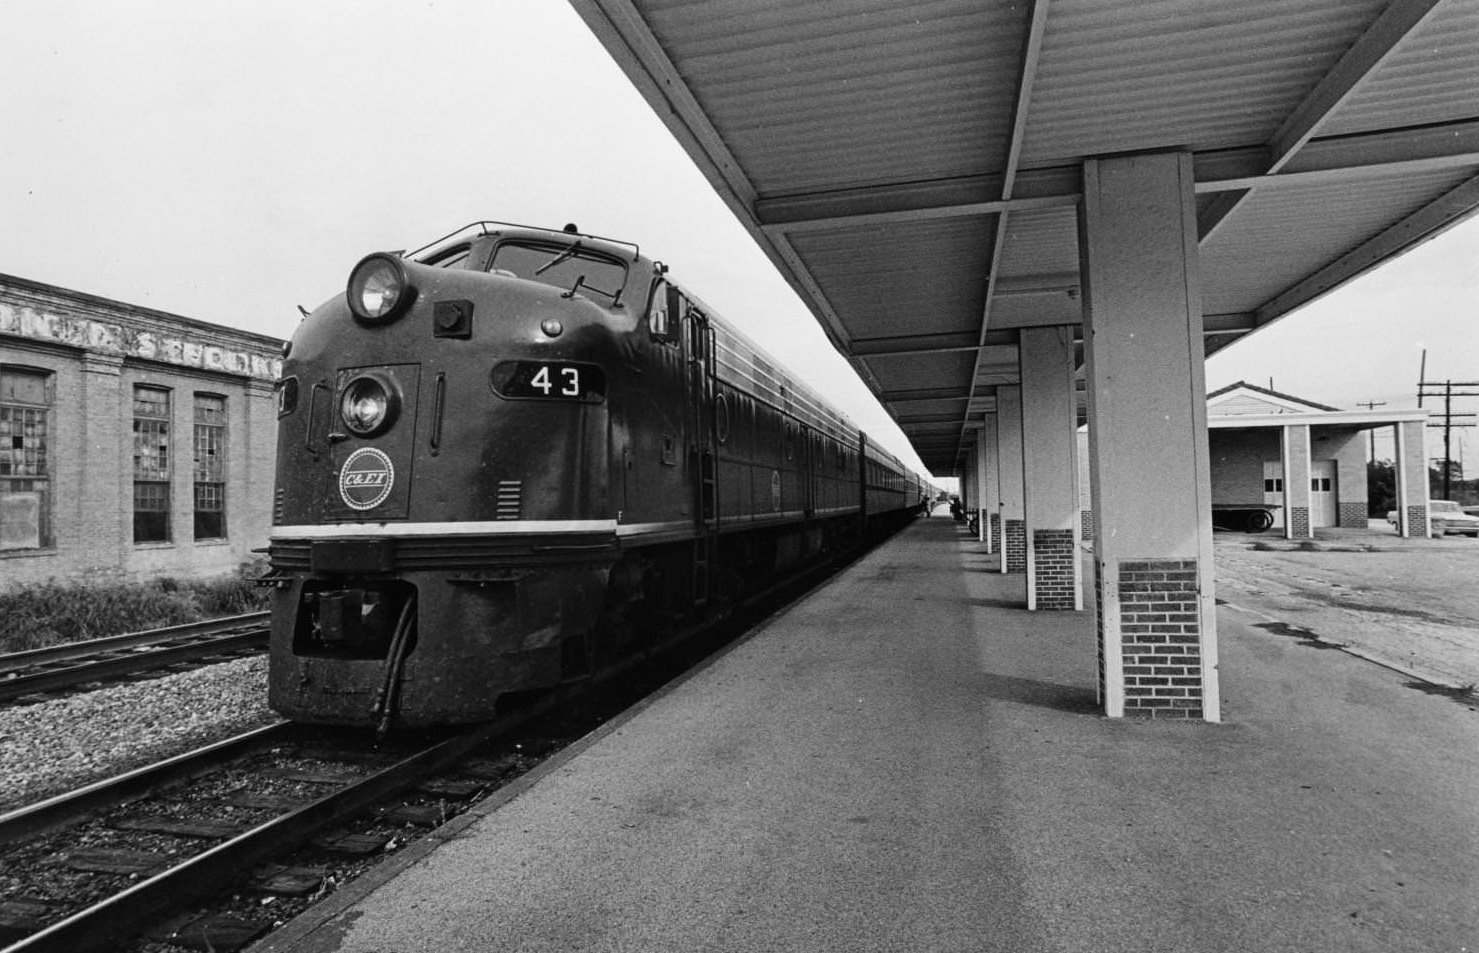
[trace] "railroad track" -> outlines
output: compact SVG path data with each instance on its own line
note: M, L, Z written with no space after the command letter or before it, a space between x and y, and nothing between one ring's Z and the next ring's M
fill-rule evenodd
M139 948L143 942L224 952L240 949L374 863L403 840L424 834L637 702L838 569L848 558L823 564L734 606L732 612L664 640L663 645L593 678L535 697L495 721L411 747L403 737L378 740L368 729L337 732L279 723L0 816L0 953L68 953Z
M457 814L471 801L532 762L522 754L472 756L562 701L553 696L509 718L411 745L403 740L379 747L366 733L327 732L282 722L0 816L0 863L8 888L0 903L0 949L5 953L70 953L127 948L130 937L218 950L237 949L272 926L272 920L217 913L188 912L191 905L244 884L260 898L303 896L320 888L340 859L379 854L404 824L430 827ZM305 851L306 862L291 859Z
M269 631L269 612L259 612L215 620L114 636L16 653L0 655L0 702L75 690L80 686L121 679L141 672L220 657L231 657L262 651L267 646Z

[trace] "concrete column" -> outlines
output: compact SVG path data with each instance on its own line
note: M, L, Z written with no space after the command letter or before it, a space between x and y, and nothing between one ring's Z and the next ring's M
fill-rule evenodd
M1220 720L1203 345L1193 167L1190 153L1159 153L1086 161L1079 233L1084 292L1093 523L1102 699L1106 714Z
M997 393L997 451L1001 509L1001 572L1006 573L1022 573L1026 571L1026 536L1023 458L1022 401L1021 386L998 386Z
M1312 496L1311 490L1310 429L1308 425L1281 427L1281 449L1284 485L1284 534L1287 539L1313 539L1311 514Z
M1398 513L1399 533L1405 537L1426 537L1432 534L1430 524L1426 441L1426 429L1424 421L1409 421L1395 425L1396 451L1395 469L1396 485L1396 508Z
M984 429L976 431L975 456L973 474L975 491L973 497L973 503L977 518L977 540L985 544L989 536L988 528L989 524L988 511L986 500L986 488L987 484L986 473L991 456L990 449L985 440L986 436Z
M971 511L977 506L978 492L976 482L977 460L980 450L979 446L973 446L968 450L964 468L960 480L960 487L961 507L968 521Z
M1083 606L1079 546L1081 539L1077 477L1077 434L1074 389L1075 352L1072 328L1066 327L1024 328L1020 333L1020 355L1023 431L1024 483L1027 557L1026 562L1028 609L1082 610Z
M985 415L982 433L982 445L985 450L985 465L983 479L983 504L985 508L983 519L983 530L987 553L997 553L1001 550L999 461L998 442L998 419L995 413Z

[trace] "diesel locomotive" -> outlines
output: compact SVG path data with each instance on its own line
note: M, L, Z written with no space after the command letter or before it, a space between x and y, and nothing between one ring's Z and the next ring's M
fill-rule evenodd
M481 721L497 714L500 698L588 676L641 649L657 634L717 610L824 552L857 544L922 512L930 487L674 280L636 246L579 232L477 222L413 253L371 253L351 269L346 290L308 315L288 344L278 392L279 435L270 556L273 593L269 703L288 718L307 722L408 727Z

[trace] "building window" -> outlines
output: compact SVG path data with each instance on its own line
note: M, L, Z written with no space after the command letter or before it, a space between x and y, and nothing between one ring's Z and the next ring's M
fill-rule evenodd
M197 393L194 397L194 536L195 540L222 539L226 538L225 503L226 429L226 400L223 396Z
M171 498L170 469L170 392L166 389L139 385L134 388L134 543L166 542L170 540L170 506Z
M0 367L0 551L47 548L53 545L51 523L50 449L52 445L50 426L51 407L53 400L52 376L49 372L17 367Z

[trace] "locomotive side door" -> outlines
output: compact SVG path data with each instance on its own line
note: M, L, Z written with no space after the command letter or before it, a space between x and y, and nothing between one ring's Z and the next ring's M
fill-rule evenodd
M713 410L716 387L714 376L715 335L707 316L689 303L684 314L684 345L687 364L686 380L689 444L688 458L693 495L696 535L694 540L692 590L694 605L707 604L711 586L710 565L718 535L717 462Z
M717 530L716 467L716 451L713 421L713 406L716 389L713 374L714 333L707 316L690 304L686 310L684 328L688 370L686 374L690 472L694 491L695 521L705 531Z
M800 459L804 517L808 519L814 517L819 495L821 460L821 437L819 432L802 423L801 427L802 451Z

